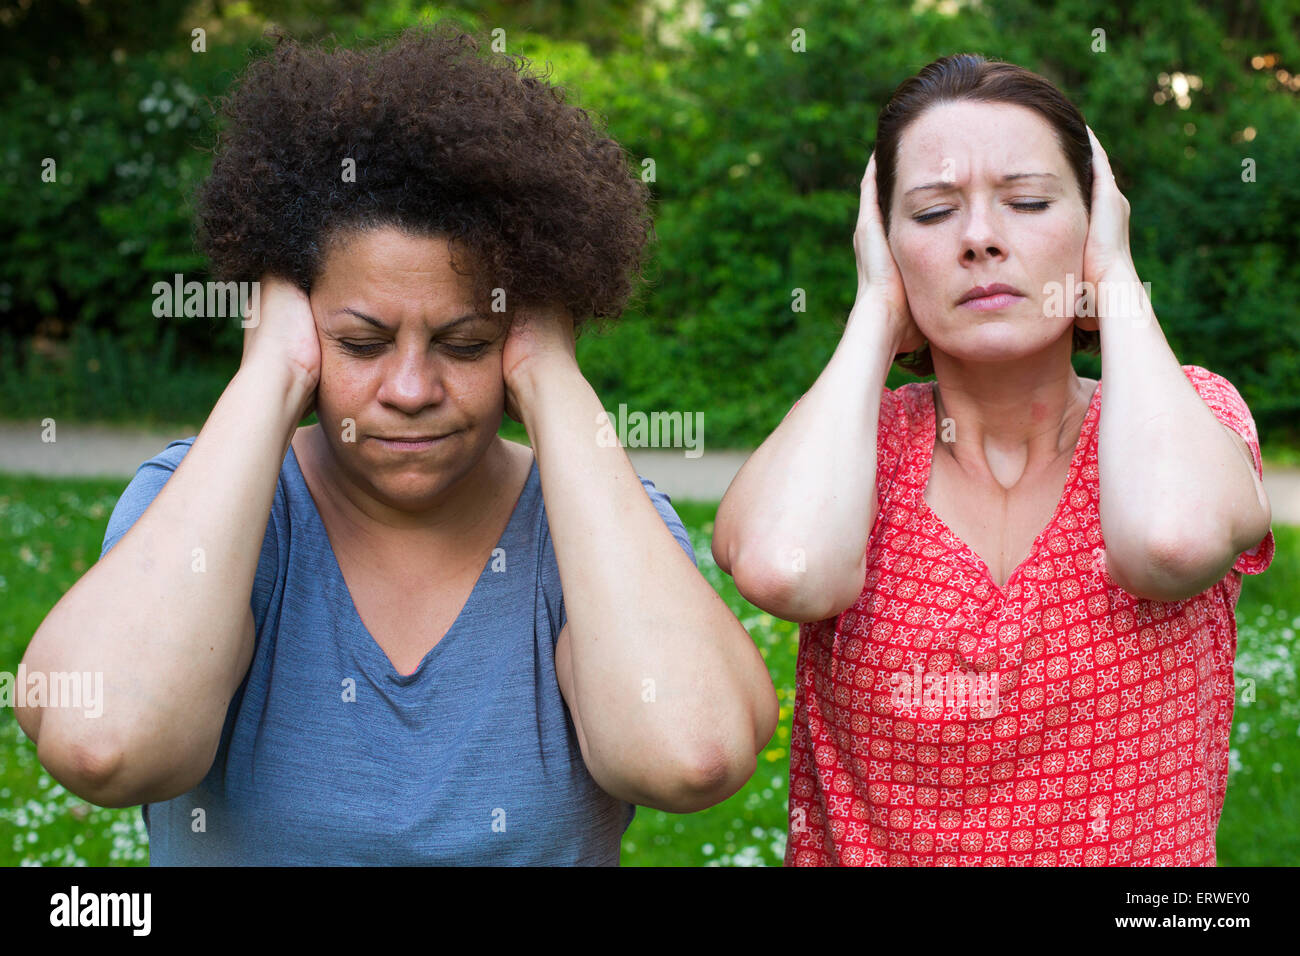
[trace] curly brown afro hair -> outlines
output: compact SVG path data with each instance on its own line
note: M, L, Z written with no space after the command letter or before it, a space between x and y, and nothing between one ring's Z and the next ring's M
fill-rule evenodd
M596 128L587 112L566 102L565 91L534 74L525 58L481 51L480 41L446 22L409 29L391 41L358 50L305 47L280 34L268 55L253 62L220 104L227 122L219 135L212 172L196 193L198 245L222 281L254 281L269 273L283 276L308 292L319 276L327 249L358 229L393 226L417 235L446 235L452 242L454 268L471 278L483 311L495 287L505 289L508 315L520 305L560 302L572 312L576 323L619 316L640 282L644 250L652 233L648 187L633 173L624 148ZM355 160L355 183L344 180L346 159Z

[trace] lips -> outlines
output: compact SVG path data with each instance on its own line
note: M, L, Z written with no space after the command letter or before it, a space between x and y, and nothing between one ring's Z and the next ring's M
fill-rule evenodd
M986 297L998 294L1010 294L1024 297L1024 293L1017 289L1005 284L998 283L986 287L978 286L971 289L960 298L956 304L960 305L973 299Z
M420 435L389 436L385 435L369 435L371 439L387 443L410 444L418 444L435 442L446 438L458 433L455 431L447 433Z

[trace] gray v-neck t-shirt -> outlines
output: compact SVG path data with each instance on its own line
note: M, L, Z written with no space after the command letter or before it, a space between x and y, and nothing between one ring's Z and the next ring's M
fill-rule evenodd
M618 865L621 836L634 816L634 807L604 792L588 772L555 674L554 647L567 615L535 461L503 535L455 622L410 675L399 674L361 621L291 446L280 471L251 595L257 642L247 675L230 703L214 765L196 788L173 799L142 807L150 836L150 865L387 865L544 864ZM107 526L101 556L113 547L153 501L195 439L173 441L140 468L118 501ZM666 496L642 477L647 494L684 551L695 560L688 535Z

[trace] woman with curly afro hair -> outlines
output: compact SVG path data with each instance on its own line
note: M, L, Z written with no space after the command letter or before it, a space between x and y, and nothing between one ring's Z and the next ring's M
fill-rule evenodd
M144 805L153 864L538 863L614 864L636 804L689 813L728 798L750 777L778 719L774 688L753 642L696 568L689 538L668 501L605 436L603 407L575 361L575 330L591 319L615 319L634 290L649 229L648 198L621 148L521 59L483 52L478 41L444 24L361 50L307 48L282 38L229 94L212 174L198 193L199 239L219 280L261 282L239 369L197 436L173 443L140 468L114 510L100 559L43 621L24 659L29 669L104 672L103 715L28 706L17 713L47 769L73 792L104 806ZM525 425L532 448L498 437L504 411ZM312 408L319 423L297 427Z

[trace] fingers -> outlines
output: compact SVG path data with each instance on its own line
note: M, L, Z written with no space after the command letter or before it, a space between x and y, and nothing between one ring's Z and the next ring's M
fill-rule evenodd
M515 314L517 322L524 328L531 326L542 328L554 323L562 327L574 325L573 314L566 306L559 302L547 302L530 304L519 307Z
M1087 129L1092 147L1092 161L1094 169L1094 179L1098 176L1108 177L1114 182L1116 177L1109 162L1108 157L1090 125ZM1104 184L1105 178L1100 181Z
M876 173L875 154L873 149L860 186L860 205L857 225L859 229L871 223L879 221L880 213L876 191Z

